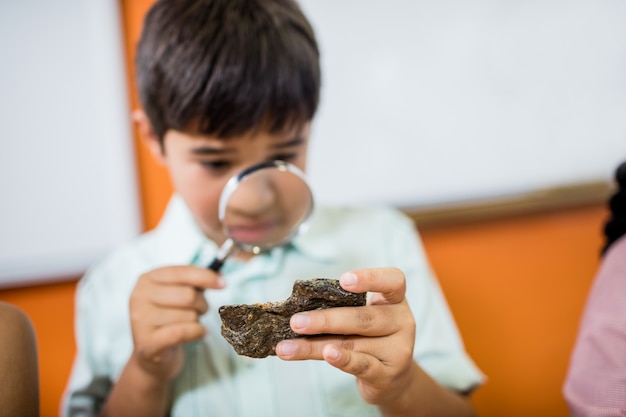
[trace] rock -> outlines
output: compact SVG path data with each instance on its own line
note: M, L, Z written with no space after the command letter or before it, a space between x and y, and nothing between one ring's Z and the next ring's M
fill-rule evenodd
M366 302L366 293L355 294L341 288L338 280L322 278L295 281L291 296L284 301L253 304L226 305L219 308L219 312L222 322L221 332L223 336L233 347L238 354L256 358L263 358L269 355L275 355L275 348L277 343L282 340L307 336L297 334L291 330L289 323L290 317L297 312L337 307L354 306L363 306Z

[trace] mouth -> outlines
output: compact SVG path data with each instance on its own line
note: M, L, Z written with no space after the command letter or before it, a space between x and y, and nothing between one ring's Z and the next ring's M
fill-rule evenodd
M266 222L247 224L239 224L231 226L228 226L228 233L233 240L237 242L249 245L255 245L264 246L272 243L273 238L276 234L276 230L280 227L277 221L268 221Z

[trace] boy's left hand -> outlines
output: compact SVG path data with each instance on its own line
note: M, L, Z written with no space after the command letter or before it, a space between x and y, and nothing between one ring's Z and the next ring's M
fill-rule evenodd
M354 293L370 292L367 305L363 307L348 307L309 311L295 314L291 319L291 327L296 333L309 335L320 334L340 335L314 338L291 339L280 342L276 348L277 356L284 360L300 360L311 359L324 360L330 364L356 377L361 395L367 402L380 405L392 402L410 384L414 369L413 352L415 337L415 321L405 297L406 285L404 274L398 268L376 268L360 270L342 274L340 281L343 288Z

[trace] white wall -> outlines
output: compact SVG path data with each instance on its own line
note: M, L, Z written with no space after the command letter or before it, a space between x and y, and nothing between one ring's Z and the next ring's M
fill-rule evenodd
M310 175L318 200L329 202L383 202L412 207L519 193L549 186L596 179L610 179L617 164L626 157L626 4L623 0L301 0L317 31L323 54L324 82L322 102L312 141ZM0 125L2 129L0 156L0 285L15 285L78 273L115 246L140 232L140 226L119 17L116 0L26 0L0 2Z
M322 103L314 133L310 173L318 200L338 202L390 202L407 208L520 193L552 186L601 179L610 179L619 162L626 159L626 1L614 0L300 0L316 28L323 55L324 82Z
M131 133L128 115L126 79L117 2L108 0L27 0L23 1L0 1L0 124L2 134L0 154L0 287L36 282L79 273L113 247L137 234L140 227Z

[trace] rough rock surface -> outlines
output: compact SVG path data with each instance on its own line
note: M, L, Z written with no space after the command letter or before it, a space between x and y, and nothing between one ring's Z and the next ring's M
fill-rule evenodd
M269 355L275 355L275 346L280 340L302 337L291 330L289 323L290 317L297 312L336 307L353 306L364 306L366 301L366 293L359 294L348 292L341 288L338 280L322 278L295 281L291 296L284 301L253 304L249 305L244 304L220 306L219 311L222 322L221 332L223 336L233 347L238 354L256 358L263 358Z

